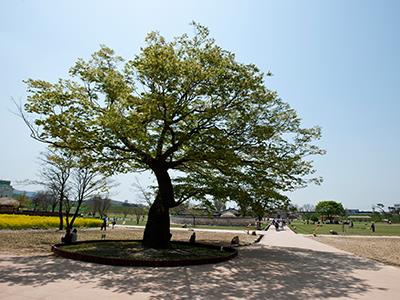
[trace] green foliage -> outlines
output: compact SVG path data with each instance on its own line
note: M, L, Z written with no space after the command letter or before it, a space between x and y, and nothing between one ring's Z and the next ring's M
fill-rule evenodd
M391 220L391 222L396 223L400 223L400 214L390 214L388 217L389 220Z
M329 200L327 201L321 201L316 205L315 209L316 213L317 213L323 217L328 218L326 219L331 219L335 216L342 216L346 213L341 203L334 201Z
M310 219L311 221L315 223L319 221L319 215L314 213L315 214L311 214Z
M26 81L29 95L25 110L35 116L34 126L30 124L33 136L37 139L59 148L68 148L85 160L94 162L99 170L108 174L150 169L156 174L163 201L170 208L178 205L190 198L206 201L208 194L215 198L236 201L243 209L251 207L254 213L260 214L264 211L286 206L289 200L280 193L302 187L311 182L319 183L321 178L308 176L314 173L313 162L307 157L325 153L312 142L320 137L320 127L302 128L296 112L273 91L266 89L264 82L264 75L254 64L243 64L236 61L234 54L220 48L209 35L208 29L198 24L193 24L197 33L191 38L185 34L168 43L159 33L151 32L146 39L146 46L132 59L127 61L115 54L113 50L105 46L93 54L90 60L79 59L70 70L71 79L61 79L55 83L30 79ZM169 177L167 172L172 169L180 171L181 176L174 181L176 200L168 185Z
M371 220L374 222L381 222L383 218L382 219L382 215L378 212L374 212L371 217Z

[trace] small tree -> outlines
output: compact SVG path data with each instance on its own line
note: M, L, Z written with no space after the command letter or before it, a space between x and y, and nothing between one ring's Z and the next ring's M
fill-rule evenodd
M50 209L53 213L57 204L57 199L55 194L51 191L47 190L45 191L40 191L36 193L32 199L33 209L36 210L47 211Z
M135 215L136 221L137 226L139 224L141 219L144 219L147 214L147 211L145 207L137 205L133 206L132 206L130 210L133 215Z
M109 187L107 180L97 171L89 167L85 167L81 168L77 167L73 171L71 183L71 192L68 197L65 198L65 207L67 231L72 229L75 221L79 213L80 208L83 202L91 197L95 194L107 192ZM72 217L69 216L72 212Z
M65 217L67 236L68 236L79 213L82 203L95 193L104 192L108 191L108 184L105 178L99 171L95 170L92 164L88 164L84 161L79 159L70 152L64 150L59 149L55 150L49 150L42 160L43 166L41 170L41 180L39 183L45 186L50 190L50 194L57 199L56 201L59 205L59 217L60 221L59 230L64 229L64 217Z
M103 218L105 217L108 211L108 210L111 206L111 199L110 199L107 197L103 197L100 195L96 195L92 197L90 201L92 208L92 210L95 209L95 212L99 213L100 217Z
M14 197L19 203L19 207L17 208L23 208L28 206L28 203L29 205L31 201L28 196L24 193L19 195L18 195Z
M329 200L327 201L321 201L316 205L315 210L323 219L329 219L331 222L335 216L342 216L346 213L341 203L335 201L331 201Z
M310 204L304 204L300 209L301 214L302 212L302 219L306 221L306 222L308 225L310 220L314 222L313 219L315 219L315 216L312 220L313 214L314 216L315 209L314 205ZM317 220L318 222L318 218L317 216Z
M384 210L384 204L380 203L378 203L377 202L376 207L379 208L379 209L383 214Z
M314 223L318 222L319 220L319 215L315 213L311 213L310 216L309 220L310 220ZM307 223L308 225L308 222Z
M34 182L45 186L55 198L53 204L58 202L59 226L59 230L64 230L64 204L65 200L68 196L69 190L69 180L73 166L72 154L61 150L49 149L47 153L42 153L42 158L40 159L42 166L39 176L40 176L40 181ZM53 205L52 209L54 209Z
M129 204L128 200L125 200L122 204L119 210L119 213L122 213L124 219L126 219L127 216L130 212L130 202Z

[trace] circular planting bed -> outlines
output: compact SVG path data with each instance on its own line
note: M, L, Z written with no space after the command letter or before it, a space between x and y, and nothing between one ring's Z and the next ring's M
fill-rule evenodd
M52 246L52 251L56 254L63 257L78 260L103 264L123 266L141 266L164 267L191 265L214 263L225 261L237 256L237 250L229 247L223 247L196 243L192 244L185 242L171 242L171 248L167 249L161 249L143 248L141 240L105 240L97 241L82 241L67 245L63 244L57 244Z

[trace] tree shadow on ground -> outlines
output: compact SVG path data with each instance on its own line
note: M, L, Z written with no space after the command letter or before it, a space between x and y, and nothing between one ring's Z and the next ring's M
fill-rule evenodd
M165 268L123 267L101 265L76 261L53 256L13 257L3 257L0 261L0 283L22 286L42 286L62 280L68 280L81 284L108 290L117 294L151 293L151 299L223 299L232 298L255 299L307 299L339 297L347 297L363 294L372 290L382 289L354 276L352 272L356 270L367 270L378 271L382 267L378 263L346 254L331 253L293 248L278 248L255 245L241 250L239 257L228 262L211 265L206 265L185 267Z

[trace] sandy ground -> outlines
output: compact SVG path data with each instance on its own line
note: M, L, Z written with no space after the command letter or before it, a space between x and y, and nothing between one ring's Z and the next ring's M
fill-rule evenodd
M318 241L335 247L339 249L347 251L359 256L376 260L385 263L393 265L400 266L400 238L383 238L375 237L371 238L365 237L337 237L320 236L311 238Z
M293 233L289 230L280 232L268 231L259 244L241 248L237 258L224 263L194 266L167 268L119 267L94 264L65 259L50 255L0 255L0 299L12 300L17 299L86 299L171 299L208 299L229 300L244 299L248 300L263 299L299 299L303 300L314 299L399 299L400 291L400 268L385 265L376 261L358 257L346 252Z
M47 254L51 253L51 246L56 243L59 243L64 232L52 230L0 230L0 253L5 254ZM102 232L98 229L83 229L78 231L78 240L100 240L103 233L105 233L107 239L142 239L144 229L120 228L113 229L109 228L106 232ZM258 237L246 234L196 231L196 240L199 242L228 246L235 235L239 236L240 244L245 245L253 243ZM187 230L171 230L173 240L188 241L193 231Z

